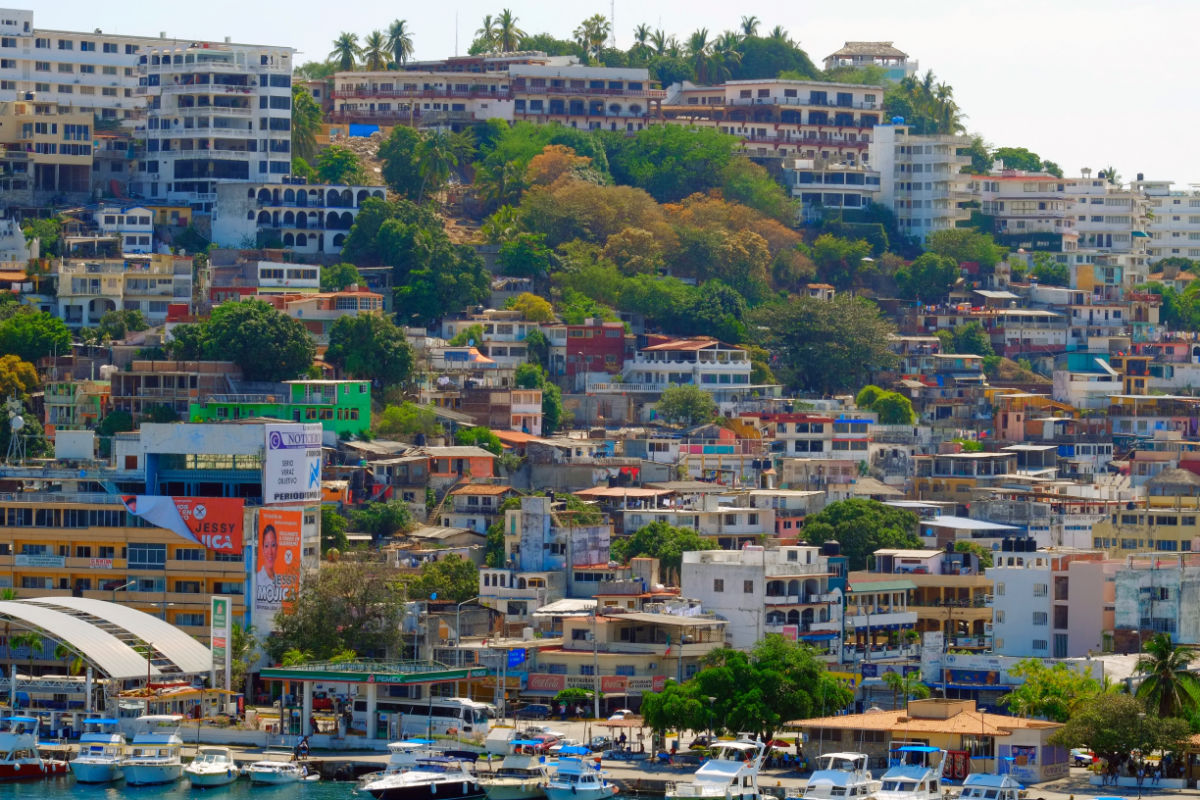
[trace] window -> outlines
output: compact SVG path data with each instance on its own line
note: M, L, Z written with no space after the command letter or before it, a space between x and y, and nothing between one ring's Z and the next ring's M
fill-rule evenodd
M118 52L118 45L115 43L105 42L102 46L102 52L114 54Z
M178 626L188 626L201 627L206 625L205 614L201 612L199 613L176 613L174 617L174 624Z
M744 593L748 594L752 594L754 591L754 580L744 580L743 587Z
M713 592L724 592L724 583L723 579L713 579Z
M1048 614L1045 612L1033 612L1032 617L1034 627L1035 626L1046 626L1048 623Z
M166 545L150 543L131 543L128 547L128 565L130 569L160 569L165 567L166 559Z
M1048 585L1043 583L1038 583L1033 585L1033 597L1044 597L1048 596Z
M1042 640L1036 639L1032 641L1032 649L1036 651L1041 650L1048 650L1048 644L1047 640Z
M180 561L205 561L205 550L202 548L177 548L175 551L175 560Z

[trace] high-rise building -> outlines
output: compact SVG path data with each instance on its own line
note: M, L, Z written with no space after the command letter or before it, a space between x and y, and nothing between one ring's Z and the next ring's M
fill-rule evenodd
M922 242L931 233L956 227L959 222L967 220L971 213L963 206L974 197L969 192L970 176L962 172L962 167L970 163L969 157L958 152L970 146L970 137L953 135L920 135L912 133L903 123L875 126L869 152L870 165L880 174L880 189L879 202L894 211L900 231Z

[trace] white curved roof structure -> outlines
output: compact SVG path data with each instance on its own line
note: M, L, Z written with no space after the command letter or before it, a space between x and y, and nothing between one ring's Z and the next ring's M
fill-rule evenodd
M15 625L36 631L51 639L64 642L107 677L115 679L145 678L147 674L147 656L135 648L149 645L151 649L149 674L153 677L192 675L206 673L212 669L212 652L189 635L157 617L112 602L74 597L45 597L0 602L0 618L11 619Z

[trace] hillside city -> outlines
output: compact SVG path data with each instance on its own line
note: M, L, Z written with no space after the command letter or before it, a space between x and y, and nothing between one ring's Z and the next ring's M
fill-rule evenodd
M1098 164L1072 175L1028 148L968 133L950 83L892 42L852 41L815 61L782 29L745 16L729 31L673 35L641 24L628 51L614 48L610 20L595 14L565 37L525 30L510 9L484 20L467 54L417 62L407 22L334 37L328 58L300 63L288 43L244 44L37 27L33 10L0 9L0 615L0 694L39 713L154 707L259 732L378 744L416 733L462 736L503 718L641 718L661 749L682 731L784 735L798 755L851 750L886 768L896 740L944 749L946 778L1006 769L1026 784L1065 778L1086 762L1094 784L1194 786L1200 773L1200 680L1189 668L1200 617L1200 190ZM434 730L435 702L451 721Z

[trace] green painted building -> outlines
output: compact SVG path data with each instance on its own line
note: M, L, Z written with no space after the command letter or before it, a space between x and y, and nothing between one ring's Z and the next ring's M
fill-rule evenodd
M190 422L214 422L265 417L301 422L320 422L325 430L341 436L358 435L368 430L371 424L371 388L369 380L296 380L284 382L286 393L281 395L265 394L226 394L212 395L202 401L189 404Z

